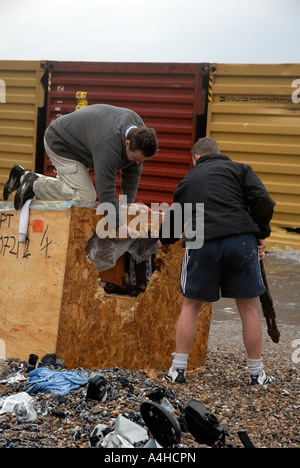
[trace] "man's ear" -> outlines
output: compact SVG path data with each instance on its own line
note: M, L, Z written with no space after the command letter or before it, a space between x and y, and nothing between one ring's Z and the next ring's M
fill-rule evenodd
M198 160L201 156L198 154L196 154L192 156L193 164L195 166Z

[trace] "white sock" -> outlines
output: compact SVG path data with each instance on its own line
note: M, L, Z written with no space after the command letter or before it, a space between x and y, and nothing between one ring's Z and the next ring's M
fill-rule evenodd
M263 372L263 363L262 359L255 360L251 359L248 358L248 370L250 375L261 375Z
M174 369L187 369L188 354L178 354L174 352L175 353L172 353L173 358L172 367Z

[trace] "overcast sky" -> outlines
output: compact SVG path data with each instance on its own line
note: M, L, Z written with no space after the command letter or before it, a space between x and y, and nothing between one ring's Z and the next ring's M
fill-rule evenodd
M15 60L99 61L128 62L188 62L265 63L300 62L300 0L46 0L0 0L0 59Z

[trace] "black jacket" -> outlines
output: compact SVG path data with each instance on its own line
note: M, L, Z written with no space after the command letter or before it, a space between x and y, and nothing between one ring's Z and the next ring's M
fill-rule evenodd
M220 154L201 156L195 166L190 170L179 184L174 194L173 201L180 205L184 214L184 204L192 204L192 224L194 231L196 227L196 203L204 204L204 241L245 233L252 233L259 239L264 239L271 234L270 224L273 214L275 203L270 197L262 182L249 165L232 161L229 157ZM168 239L162 237L162 228L160 232L160 239L163 244L175 243L179 238L171 228L170 235ZM164 222L174 226L174 212L170 209L165 216Z

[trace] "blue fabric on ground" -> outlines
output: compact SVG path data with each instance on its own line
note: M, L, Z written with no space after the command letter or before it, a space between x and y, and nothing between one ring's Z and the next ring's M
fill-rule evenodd
M29 394L34 394L38 392L53 393L64 396L74 390L86 385L96 374L88 377L88 372L79 373L72 371L53 371L47 368L38 368L28 373L29 381L26 385L29 387L25 390Z

